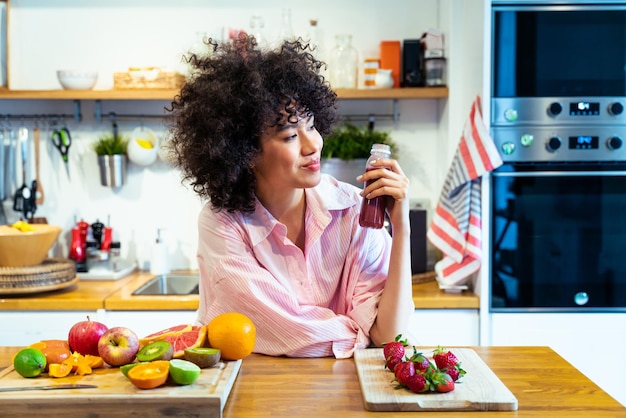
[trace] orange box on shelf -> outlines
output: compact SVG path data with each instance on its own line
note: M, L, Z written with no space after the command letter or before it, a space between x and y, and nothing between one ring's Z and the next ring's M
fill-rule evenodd
M380 41L380 69L391 69L394 82L393 87L398 89L400 85L401 51L401 42L398 40L392 40L388 41Z

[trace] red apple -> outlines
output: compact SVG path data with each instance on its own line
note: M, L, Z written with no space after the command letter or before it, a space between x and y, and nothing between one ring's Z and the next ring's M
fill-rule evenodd
M98 342L101 336L107 331L108 327L102 323L95 321L91 321L87 315L87 320L79 322L73 325L69 332L68 340L71 350L84 355L88 355L86 354L97 356L98 355Z
M133 362L138 351L140 344L139 339L135 332L126 327L114 327L107 330L100 338L98 344L98 355L108 364L115 367L125 365Z

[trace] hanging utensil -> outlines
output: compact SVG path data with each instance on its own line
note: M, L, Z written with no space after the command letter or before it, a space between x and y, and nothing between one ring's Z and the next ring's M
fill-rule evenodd
M17 149L15 131L13 128L9 128L9 134L7 139L5 139L6 164L5 177L5 198L8 196L13 197L17 190L16 169L16 155Z
M36 173L35 177L37 188L36 187L35 200L36 204L40 205L44 203L44 191L41 183L40 174L40 129L36 126L33 131L34 144L35 152L35 169Z
M28 151L28 128L21 126L18 131L18 138L21 151L23 184L17 191L15 194L13 209L19 212L25 211L25 209L31 196L31 191L27 184Z
M63 127L59 129L54 129L52 133L52 141L54 145L59 151L61 155L63 161L65 165L66 171L68 178L70 178L69 165L68 153L71 145L71 138L69 130L67 127Z
M5 181L7 162L5 155L5 130L3 127L0 131L0 202L4 201L6 197L6 186Z

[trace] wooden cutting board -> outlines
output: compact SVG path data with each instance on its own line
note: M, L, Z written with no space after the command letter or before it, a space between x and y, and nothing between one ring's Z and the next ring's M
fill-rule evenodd
M242 364L242 360L236 361L225 361L211 368L202 369L199 379L191 385L181 386L169 382L158 388L146 390L138 389L116 368L95 369L92 374L83 376L70 376L63 378L50 378L44 374L35 378L23 378L11 367L0 374L0 387L21 387L77 383L98 385L93 389L71 389L4 392L0 393L0 413L2 417L14 416L19 417L33 415L38 416L91 417L139 416L152 417L171 416L220 417Z
M366 409L372 411L510 411L517 410L518 402L516 398L477 354L474 350L467 348L449 348L458 358L467 374L460 379L451 393L428 393L416 394L405 388L396 389L397 382L393 373L384 367L384 359L382 349L358 349L354 355L364 403ZM417 351L421 352L432 360L433 347L417 347Z

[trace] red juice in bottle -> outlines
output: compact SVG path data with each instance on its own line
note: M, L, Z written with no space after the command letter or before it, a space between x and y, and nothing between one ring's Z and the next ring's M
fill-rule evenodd
M359 226L379 229L383 227L386 207L386 196L379 196L372 199L363 198L359 220ZM384 144L373 144L370 157L369 158L366 165L366 171L377 169L383 167L373 167L371 163L380 158L389 158L391 153L389 146ZM372 180L364 182L364 188L370 184L377 180Z

